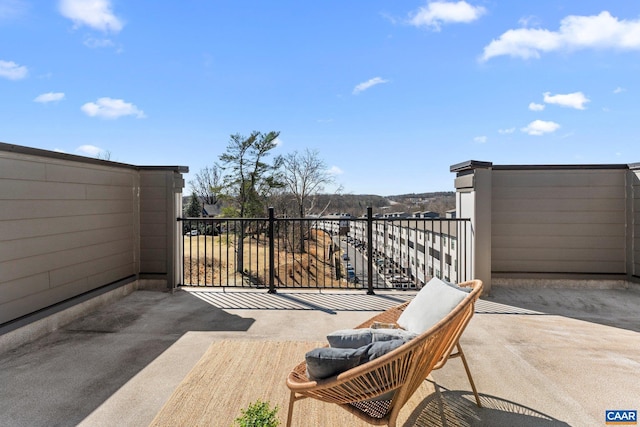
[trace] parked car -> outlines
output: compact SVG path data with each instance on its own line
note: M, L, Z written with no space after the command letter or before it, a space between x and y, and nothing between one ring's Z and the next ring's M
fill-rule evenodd
M349 261L350 259L350 257L346 254L344 254L342 258L343 258L344 261Z

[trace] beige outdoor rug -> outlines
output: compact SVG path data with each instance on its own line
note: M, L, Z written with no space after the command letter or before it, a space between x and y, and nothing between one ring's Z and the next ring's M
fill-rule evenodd
M259 399L280 407L278 414L283 426L286 422L289 394L285 381L290 370L303 360L305 352L323 344L318 342L233 341L215 341L174 392L152 422L150 426L232 426L235 418L241 415L241 410ZM293 426L364 426L368 425L336 405L305 399L294 404ZM415 411L424 399L435 391L431 382L425 381L400 413L398 425L414 425L420 414Z

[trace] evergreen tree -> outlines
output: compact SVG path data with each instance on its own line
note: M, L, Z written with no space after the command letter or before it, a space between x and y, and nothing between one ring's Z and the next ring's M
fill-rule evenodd
M185 215L188 217L200 217L202 212L202 207L195 192L196 191L194 191L191 196L189 203L186 208L185 211Z
M228 199L233 201L238 212L239 217L244 218L266 216L266 208L265 203L272 190L282 186L278 172L281 160L277 157L272 164L266 163L266 158L277 145L276 140L280 133L272 131L266 134L254 131L248 138L238 134L232 135L225 153L220 156L222 167L226 174L224 178L224 187Z

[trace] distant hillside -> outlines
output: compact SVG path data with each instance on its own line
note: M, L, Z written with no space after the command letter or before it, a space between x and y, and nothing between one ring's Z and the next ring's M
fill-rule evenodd
M351 194L327 194L315 196L311 214L320 214L327 215L337 213L347 213L357 217L366 214L367 207L372 206L374 214L392 212L405 212L409 213L429 211L436 212L443 216L447 211L455 208L455 192L432 192L430 193L415 193L390 196L386 197L375 195ZM188 205L190 196L183 196L183 206Z
M410 212L408 213L430 211L439 213L443 217L446 212L455 208L455 192L430 192L428 193L415 193L390 196L388 198L393 204L391 211L396 212Z
M323 209L328 204L325 214L336 213L348 213L356 216L360 216L366 213L367 207L372 206L374 214L378 213L397 212L406 212L411 213L429 211L436 212L443 216L447 211L455 208L455 192L433 192L431 193L420 193L397 195L385 197L374 195L355 195L351 194L341 195L324 195L318 196L316 205L319 209Z
M455 196L455 192L448 191L450 192L437 192L417 193L413 193L390 196L388 197L393 200L400 199L428 199L440 197L448 197Z
M373 195L358 195L350 194L330 195L320 195L316 196L316 208L312 213L316 214L322 212L326 215L334 213L347 213L355 216L359 216L366 213L367 207L371 206L375 212L386 207L390 206L389 200L383 196Z

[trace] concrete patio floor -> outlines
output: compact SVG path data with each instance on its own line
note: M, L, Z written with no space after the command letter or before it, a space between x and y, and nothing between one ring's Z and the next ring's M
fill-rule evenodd
M179 291L173 294L154 291L136 291L70 323L49 335L12 349L0 348L0 425L5 426L147 426L185 376L215 340L232 339L290 341L321 341L328 332L357 325L378 311L412 298L413 292L379 292L375 297L353 292L325 291L300 292L284 291L272 296L262 291L227 290ZM569 289L494 287L491 296L481 299L476 306L476 313L461 340L485 408L475 407L461 362L454 359L428 379L436 384L436 393L421 404L426 408L435 405L438 416L421 421L421 425L554 426L604 426L606 409L640 409L640 290L636 284L627 289Z

